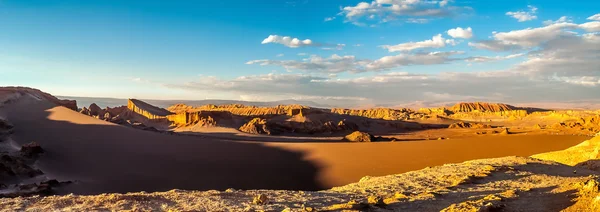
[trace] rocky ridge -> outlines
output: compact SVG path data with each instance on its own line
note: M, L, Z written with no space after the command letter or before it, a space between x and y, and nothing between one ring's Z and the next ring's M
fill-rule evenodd
M450 111L457 112L471 112L475 111L484 112L502 112L506 111L517 110L518 108L514 106L506 104L500 103L495 103L477 102L469 103L461 102L463 103L458 103L455 105L449 108Z

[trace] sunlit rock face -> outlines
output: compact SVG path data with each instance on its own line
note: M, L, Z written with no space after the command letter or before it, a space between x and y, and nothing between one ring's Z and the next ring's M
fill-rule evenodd
M480 112L499 112L515 110L516 110L520 108L514 106L500 103L491 103L479 102L476 102L472 103L459 103L451 107L450 110L454 112L471 112L476 110Z

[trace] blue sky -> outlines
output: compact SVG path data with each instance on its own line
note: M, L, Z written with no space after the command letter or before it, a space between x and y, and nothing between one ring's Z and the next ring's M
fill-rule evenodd
M284 99L301 99L358 104L396 104L413 101L490 100L519 102L540 101L581 100L599 98L600 73L593 62L600 53L600 48L586 48L596 44L599 26L593 16L600 13L600 1L578 1L568 4L563 1L462 1L388 0L366 1L317 0L255 1L50 1L0 0L0 85L18 85L38 88L56 95L164 99L230 99L266 101ZM270 35L310 40L310 45L290 46L278 41L264 42ZM471 32L454 38L447 30L471 28ZM562 67L579 67L570 55L586 54L581 58L582 68L558 69ZM444 42L414 44L430 40L439 33ZM495 41L501 50L476 44ZM569 42L583 43L580 49L559 44ZM542 65L559 62L548 69ZM528 34L527 28L538 30ZM400 7L409 9L391 11ZM551 94L545 91L559 89Z

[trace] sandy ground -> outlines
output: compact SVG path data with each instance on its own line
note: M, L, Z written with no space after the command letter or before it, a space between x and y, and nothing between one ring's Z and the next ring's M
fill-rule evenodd
M477 137L460 139L385 143L294 143L227 141L207 137L170 135L138 130L105 122L44 101L26 98L0 108L0 113L16 126L13 139L19 143L38 142L46 151L37 164L48 176L64 180L76 180L75 184L65 187L63 193L94 194L112 192L145 191L165 191L177 188L199 190L235 188L240 189L276 189L317 190L354 182L364 176L375 176L393 174L432 166L478 158L486 158L513 155L527 156L538 153L563 149L587 139L579 136L518 135Z
M364 179L359 182L322 191L259 190L195 191L173 190L167 192L114 194L103 194L95 196L77 195L21 197L0 199L0 211L170 211L333 211L442 211L446 212L467 211L572 211L576 212L600 210L597 176L592 176L598 173L579 167L572 167L551 162L521 157L506 157L500 158L469 161L458 164L451 164L394 175ZM254 201L259 195L263 197L261 202Z

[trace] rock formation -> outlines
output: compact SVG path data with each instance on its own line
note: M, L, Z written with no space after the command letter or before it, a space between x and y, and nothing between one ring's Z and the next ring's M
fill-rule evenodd
M258 118L254 118L239 128L240 131L252 134L264 134L271 135L274 133L278 133L274 131L268 126L266 119Z
M103 117L105 112L97 105L94 103L93 103L89 106L88 111L89 109L89 114L87 115L94 116Z
M448 116L452 114L452 111L449 110L445 108L420 108L418 111L419 113L428 114L428 115L431 114L435 115Z
M48 195L52 194L52 188L64 184L54 180L44 180L46 179L43 172L34 166L39 154L41 154L45 151L35 141L22 146L20 150L16 151L8 145L0 145L0 198L39 195L41 194ZM6 142L5 139L10 136L10 132L0 130L0 142ZM6 120L0 119L0 127L8 128L8 125L12 130L13 126Z
M502 129L499 133L502 135L507 135L512 134L509 130L509 129L505 127L505 128Z
M593 170L600 171L600 136L598 136L583 142L577 145L564 150L557 151L538 154L531 156L534 158L545 160L555 161L564 164L568 165L575 166L579 165Z
M330 112L336 114L348 115L353 116L357 116L374 119L393 120L408 120L410 116L414 111L405 108L401 109L379 108L361 110L357 109L352 109L332 108Z
M376 138L372 135L368 133L359 131L356 131L352 133L345 136L344 139L345 141L356 142L374 142Z
M571 131L573 130L587 132L584 134L592 135L596 133L596 132L600 132L600 115L595 115L597 116L589 116L584 118L580 118L573 120L571 120L564 122L555 123L549 126L550 130L551 129L559 130L565 132Z
M171 112L162 108L159 108L142 101L135 99L129 99L127 103L127 108L132 111L145 117L153 121L168 121L167 116L171 115L175 114Z
M1 118L0 119L0 141L1 143L3 139L11 133L14 128L14 126L8 122L8 121Z
M518 108L514 106L501 103L492 103L478 102L475 102L471 103L458 103L450 108L451 111L456 112L471 112L475 111L484 112L500 112L514 110L518 109Z
M227 105L205 105L198 107L194 107L183 104L177 104L166 109L174 113L190 112L205 111L225 111L229 112L233 115L244 116L265 116L282 115L293 114L292 110L303 109L302 112L306 113L310 108L300 105L280 105L273 107L263 107L249 106L237 104Z
M44 151L41 147L40 145L35 142L31 142L22 146L20 150L22 156L30 158L34 157L36 157L40 154L45 152Z
M477 129L488 128L492 128L492 126L487 124L477 123L455 122L457 123L450 124L448 128L470 128Z

